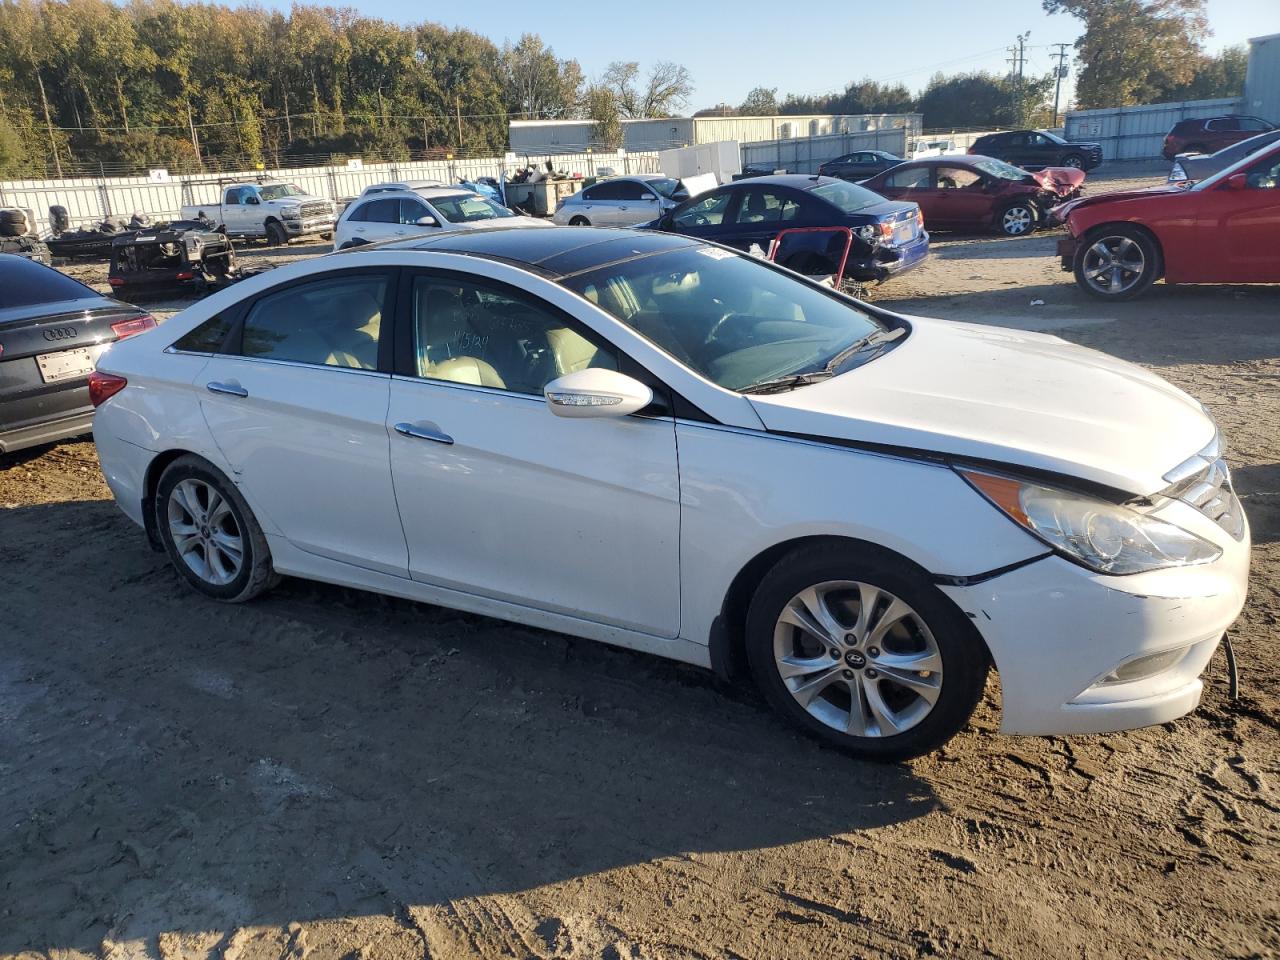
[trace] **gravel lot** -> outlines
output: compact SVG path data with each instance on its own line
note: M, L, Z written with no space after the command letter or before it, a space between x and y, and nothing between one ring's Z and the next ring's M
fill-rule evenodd
M891 768L855 762L791 733L750 691L724 690L698 670L491 620L296 580L249 606L218 607L191 594L110 501L90 442L65 443L0 459L0 956L127 958L657 958L886 957L1263 958L1279 953L1280 689L1274 665L1280 657L1280 288L1155 288L1137 303L1109 305L1087 299L1057 267L1051 234L1020 240L939 238L929 265L876 291L876 302L907 312L1046 330L1151 367L1209 404L1225 431L1256 540L1251 598L1235 631L1243 697L1228 701L1221 654L1210 667L1203 707L1180 722L1122 735L1017 740L998 736L995 681L971 728L940 754Z

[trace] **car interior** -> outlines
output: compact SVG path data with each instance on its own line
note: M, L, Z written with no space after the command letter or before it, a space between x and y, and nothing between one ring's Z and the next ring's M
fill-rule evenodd
M547 382L569 373L592 367L617 368L616 359L545 310L481 286L432 278L420 278L414 285L413 300L416 367L420 377L510 390L530 394L540 394Z
M265 298L255 305L245 321L241 353L245 356L262 357L333 366L371 370L377 367L378 339L386 281L375 276L353 280L323 282L293 289Z

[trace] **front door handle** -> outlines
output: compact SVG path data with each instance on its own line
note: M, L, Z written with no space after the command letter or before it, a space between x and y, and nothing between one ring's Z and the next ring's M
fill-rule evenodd
M233 382L222 382L215 381L207 383L207 388L210 392L234 396L244 398L248 396L248 391L237 383Z
M405 422L394 424L395 431L408 437L433 441L451 446L454 442L452 437L446 434L433 424L417 424Z

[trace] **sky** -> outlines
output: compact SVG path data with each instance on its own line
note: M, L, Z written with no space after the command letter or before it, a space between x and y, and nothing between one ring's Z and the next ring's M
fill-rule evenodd
M423 3L410 0L354 0L360 13L403 23L429 20L478 32L500 44L525 32L536 32L561 58L578 60L588 77L596 77L613 60L638 61L642 67L666 58L689 68L696 88L688 112L722 103L739 104L753 86L777 87L780 100L786 93L818 94L842 89L847 82L865 77L903 83L917 92L935 71L1007 70L1008 49L1018 34L1029 30L1027 71L1041 76L1052 69L1051 43L1073 43L1082 30L1074 17L1044 14L1040 0L856 0L792 8L778 0L703 0L682 4L644 2L636 4L540 3L535 0L486 0L482 3ZM1280 0L1208 0L1211 51L1280 31ZM287 11L291 0L266 0L266 6Z

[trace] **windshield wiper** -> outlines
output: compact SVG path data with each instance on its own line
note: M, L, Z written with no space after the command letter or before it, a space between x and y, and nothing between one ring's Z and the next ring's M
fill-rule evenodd
M822 370L804 372L762 381L746 388L741 392L749 394L767 394L784 392L800 387L829 379L838 373L840 367L854 355L871 346L876 346L896 340L906 333L905 328L897 328L892 330L877 330L859 339L840 351L829 360Z

